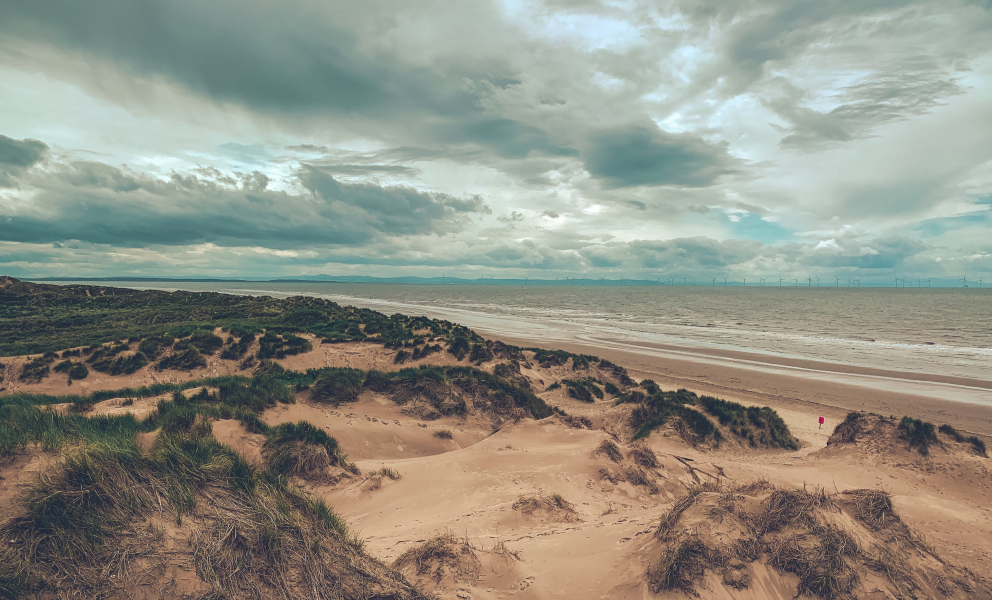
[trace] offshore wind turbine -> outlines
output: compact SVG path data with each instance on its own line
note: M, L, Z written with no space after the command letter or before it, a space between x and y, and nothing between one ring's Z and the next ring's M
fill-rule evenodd
M798 287L799 279L800 278L796 277L794 287Z
M760 286L763 287L765 282L765 278L759 278L760 282Z
M839 284L840 278L835 276L836 282L835 288L836 287L840 288L839 287Z
M778 281L779 287L783 287L782 286L783 279L780 274L779 276L779 280Z

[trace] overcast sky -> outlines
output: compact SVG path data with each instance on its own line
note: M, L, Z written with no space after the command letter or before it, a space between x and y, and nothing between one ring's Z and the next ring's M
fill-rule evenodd
M516 2L87 0L4 0L0 5L0 271L16 276L271 276L317 274L514 276L709 277L959 277L992 279L992 4L988 1L893 2L882 0L619 2L574 1Z

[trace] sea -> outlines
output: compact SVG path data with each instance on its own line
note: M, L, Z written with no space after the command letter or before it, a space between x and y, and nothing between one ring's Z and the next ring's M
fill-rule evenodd
M388 314L399 313L444 319L471 327L481 333L530 340L543 347L570 342L630 350L656 347L737 352L883 369L900 372L992 380L992 290L969 288L874 288L766 286L749 288L713 286L570 286L478 284L430 285L383 283L278 282L114 282L107 285L140 289L191 290L280 297L304 295L330 299L341 304L371 308Z

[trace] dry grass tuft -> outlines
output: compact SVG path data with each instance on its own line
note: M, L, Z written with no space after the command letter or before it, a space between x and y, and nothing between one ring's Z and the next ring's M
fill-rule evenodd
M655 536L662 547L645 572L651 591L677 590L699 597L694 588L709 570L722 576L723 586L736 590L748 588L754 571L748 566L759 561L779 571L795 574L798 578L796 597L816 597L825 600L854 598L875 589L890 597L929 597L938 593L960 597L976 597L973 591L961 596L960 591L982 588L983 598L992 597L992 592L979 576L945 562L922 538L900 521L887 494L873 490L857 490L832 496L821 489L779 489L761 480L748 485L724 486L717 483L693 486L664 513ZM876 589L878 578L873 577L869 586L862 585L862 575L870 570L883 577L881 589Z
M448 440L452 440L453 438L452 432L449 430L438 430L433 433L434 437L441 439Z
M468 578L475 579L474 575L482 566L469 542L458 538L453 533L439 534L423 543L409 548L394 561L393 568L402 571L408 571L419 577L425 576L436 583L441 582L447 574L453 575L456 580Z
M837 425L828 440L827 445L831 445L841 443L846 444L855 443L858 435L862 432L865 419L864 413L858 412L850 412L846 417L844 421Z
M401 479L402 475L394 469L387 467L381 467L380 469L367 473L365 479L372 484L365 490L370 492L380 489L385 478L393 481L397 481Z
M643 468L658 468L660 465L654 452L649 447L638 445L634 445L628 451L627 458Z
M326 592L334 589L334 597L355 599L373 597L417 599L425 598L396 573L362 552L362 544L348 532L342 520L325 505L273 472L259 472L235 452L194 428L186 432L160 434L150 454L142 453L132 438L111 438L74 447L65 457L61 467L47 472L28 499L24 516L6 521L0 529L6 546L0 551L0 597L48 597L55 590L59 597L129 597L136 590L156 590L156 595L175 597L191 594L166 573L188 569L188 580L198 586L195 595L210 597L330 597Z
M649 568L646 573L649 586L652 592L657 593L677 589L691 595L697 595L695 591L695 585L704 575L711 553L705 544L694 534L686 534L674 540L664 551L659 561Z
M695 486L686 491L687 493L678 498L675 502L661 518L658 528L655 535L662 539L669 539L673 534L683 513L691 507L695 502L702 490L701 486Z
M601 455L616 463L621 463L623 460L623 455L616 443L611 440L607 439L601 442L594 452L594 454Z
M845 495L851 496L855 512L855 516L867 524L873 529L881 529L899 521L892 504L889 494L881 490L865 489L859 489L845 492Z
M798 534L787 537L771 550L770 564L785 571L798 575L800 580L797 595L809 594L828 600L849 596L859 581L859 575L848 563L846 557L858 557L861 552L853 538L845 532L833 527L824 526L816 528L809 533Z
M512 509L528 516L545 516L550 522L559 522L572 523L581 521L573 504L557 493L551 494L529 495L522 496L512 505Z
M764 512L756 519L755 528L761 533L779 531L784 527L798 522L803 525L811 526L815 510L833 506L833 501L822 488L818 488L811 492L805 488L801 490L774 490L767 499Z

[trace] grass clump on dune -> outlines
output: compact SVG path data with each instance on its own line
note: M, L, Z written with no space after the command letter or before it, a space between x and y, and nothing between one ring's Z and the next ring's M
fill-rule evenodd
M775 411L768 407L746 407L740 404L710 397L702 396L699 404L709 413L716 416L721 425L727 426L734 435L746 440L753 447L783 448L796 451L799 447L798 441L791 434L787 426Z
M198 368L206 367L206 361L202 356L196 347L190 346L181 349L177 343L175 352L163 358L157 363L155 368L160 371L165 370L191 371Z
M606 439L599 444L594 452L596 454L604 456L613 462L620 463L623 461L623 455L618 446L612 440Z
M925 456L929 455L930 445L942 445L937 436L937 430L934 424L909 417L903 417L897 427L900 437L906 441L910 449L916 449L921 455Z
M433 436L440 439L449 440L453 439L452 431L448 430L438 430L433 433Z
M310 387L312 398L315 402L337 404L356 401L361 391L365 376L365 372L357 369L343 368L325 368L319 370L316 379Z
M617 401L621 403L626 402L637 404L629 417L629 424L635 431L634 439L646 438L655 429L671 421L684 439L691 445L704 441L711 441L717 445L723 437L712 421L700 412L689 407L698 402L698 396L686 390L679 390L675 392L664 392L655 387L655 391L646 397L637 391L626 394Z
M580 401L590 403L594 402L594 397L598 399L603 399L604 395L603 391L597 384L596 380L592 378L586 378L581 380L567 379L562 380L561 384L565 385L569 396Z
M0 552L0 596L9 597L44 595L56 584L60 593L88 597L120 596L142 585L151 585L164 595L182 595L163 574L174 564L192 564L208 591L236 596L304 597L313 589L336 589L342 598L366 598L370 592L380 597L423 598L402 577L361 552L360 543L327 505L290 484L278 474L259 470L195 426L187 431L161 432L149 455L141 452L132 436L114 436L70 451L62 467L48 471L27 499L25 514L7 521L2 528L5 546ZM171 534L164 528L169 520L179 530ZM162 535L172 539L168 546L162 542Z
M678 538L668 545L658 562L647 570L648 584L652 592L657 593L677 589L689 594L695 594L695 585L704 576L710 553L706 545L696 535L688 534Z
M35 358L25 363L22 367L19 377L21 381L37 383L49 376L51 363L56 359L57 355L53 352L51 352Z
M303 421L296 423L285 423L272 428L266 435L265 452L270 465L276 472L296 475L309 479L319 479L327 477L330 467L338 467L355 474L358 469L348 463L336 440L321 429Z
M959 443L967 443L971 445L974 453L980 456L987 457L986 443L976 436L965 436L958 431L951 425L945 424L938 428L939 433L946 435L950 437Z

